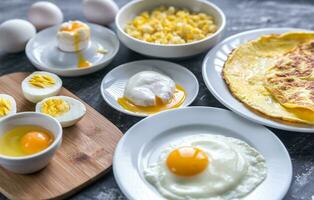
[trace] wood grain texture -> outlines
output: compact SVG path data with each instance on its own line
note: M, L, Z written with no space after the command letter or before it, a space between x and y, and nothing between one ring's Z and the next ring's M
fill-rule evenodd
M108 120L84 102L87 109L86 115L75 125L71 127L63 129L63 139L61 147L57 151L52 160L46 168L36 173L29 175L20 175L12 173L0 168L0 191L10 199L62 199L72 194L76 191L90 183L105 173L111 167L112 161L112 156L116 145L122 135L119 129ZM0 93L4 93L13 96L16 101L18 112L29 111L34 111L36 105L27 101L23 96L21 89L21 82L29 73L13 73L0 77ZM60 95L68 96L79 99L66 89L62 88Z

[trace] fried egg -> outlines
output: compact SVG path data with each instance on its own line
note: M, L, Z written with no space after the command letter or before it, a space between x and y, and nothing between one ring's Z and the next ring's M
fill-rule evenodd
M199 134L185 137L170 145L162 151L156 163L150 163L144 167L144 178L155 187L161 195L168 199L181 200L199 199L214 200L220 199L223 200L240 198L245 196L251 192L265 179L267 172L266 162L262 155L256 150L241 140L229 137L219 135Z
M5 94L0 94L0 119L4 117L9 116L16 113L16 103L13 97L9 95Z
M159 112L163 110L174 108L181 106L185 99L186 94L184 88L177 84L169 77L160 73L153 71L142 71L132 76L128 81L125 87L124 93L123 97L118 99L118 103L124 108L132 112L151 114Z
M44 99L45 98L57 95L59 93L62 86L62 80L56 75L52 73L42 71L38 71L33 73L27 77L22 81L22 91L26 99L34 103L36 103Z
M84 104L77 100L73 98L65 96L53 96L55 97L51 97L47 98L36 104L36 112L43 113L49 115L53 117L59 121L62 127L68 127L73 125L79 121L81 119L82 119L86 112L86 108Z

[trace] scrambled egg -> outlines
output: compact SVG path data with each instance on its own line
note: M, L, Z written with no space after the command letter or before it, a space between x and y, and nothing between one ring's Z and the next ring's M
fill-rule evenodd
M214 23L213 17L208 15L204 13L193 13L185 9L177 9L171 5L170 7L160 6L150 12L146 11L142 13L127 24L125 29L126 33L133 37L147 42L159 44L179 44L190 43L196 41L201 40L211 35L217 31L217 27Z

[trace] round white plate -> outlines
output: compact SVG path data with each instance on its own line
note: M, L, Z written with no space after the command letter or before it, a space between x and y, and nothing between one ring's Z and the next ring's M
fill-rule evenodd
M142 60L128 63L121 65L115 68L106 75L103 80L101 84L101 93L104 99L110 106L119 111L134 116L145 117L149 115L142 113L137 113L126 110L117 102L117 99L123 96L125 86L129 78L130 78L135 74L142 71L155 71L166 75L173 79L174 81L185 89L187 96L181 107L185 107L189 105L193 102L197 95L199 90L199 85L197 79L191 71L184 67L180 65L170 62L159 60Z
M241 116L258 123L271 127L289 131L308 132L314 132L314 126L306 125L291 125L283 123L278 122L264 117L263 116L251 111L231 94L229 90L222 77L222 69L225 62L229 54L235 48L239 46L244 43L257 38L263 35L276 33L278 34L293 31L309 31L304 29L284 28L268 28L266 29L259 29L245 32L237 34L226 39L220 43L208 53L203 62L203 66L202 71L204 81L210 91L220 102L233 111Z
M266 179L253 191L244 200L267 199L273 200L282 199L288 190L291 182L292 174L292 164L288 153L286 149L279 139L270 131L264 127L244 119L229 111L221 109L208 107L189 107L180 109L171 110L143 119L128 130L119 142L114 153L113 164L113 168L114 176L122 192L130 199L163 199L156 189L143 178L143 166L147 166L149 162L155 163L160 153L168 144L188 135L201 134L218 134L233 137L243 140L256 149L264 156L268 170Z
M77 68L77 61L78 59L76 54L71 52L65 52L60 50L57 46L57 41L56 36L59 26L50 27L40 32L28 42L25 50L28 58L33 65L37 68L44 71L48 71L57 74L61 76L79 76L89 74L100 70L106 66L110 63L117 53L119 49L119 41L115 33L107 28L95 24L87 23L90 28L91 32L91 44L85 49L81 51L84 56L84 58L91 62L92 66L85 68ZM100 49L105 49L109 52L105 53L96 52Z

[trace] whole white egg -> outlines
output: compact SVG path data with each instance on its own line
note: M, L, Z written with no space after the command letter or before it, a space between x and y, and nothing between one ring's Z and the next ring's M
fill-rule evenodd
M36 30L34 26L29 22L25 20L19 19L13 19L3 22L0 26L0 50L9 53L16 53L24 50L27 42L36 34Z
M39 30L52 26L62 23L63 19L63 14L59 7L58 7L54 4L50 2L45 1L41 1L33 4L30 8L28 14L28 18L31 23Z
M104 25L108 25L113 22L117 13L119 9L115 2L111 0L83 0L83 12L87 20L93 23Z

